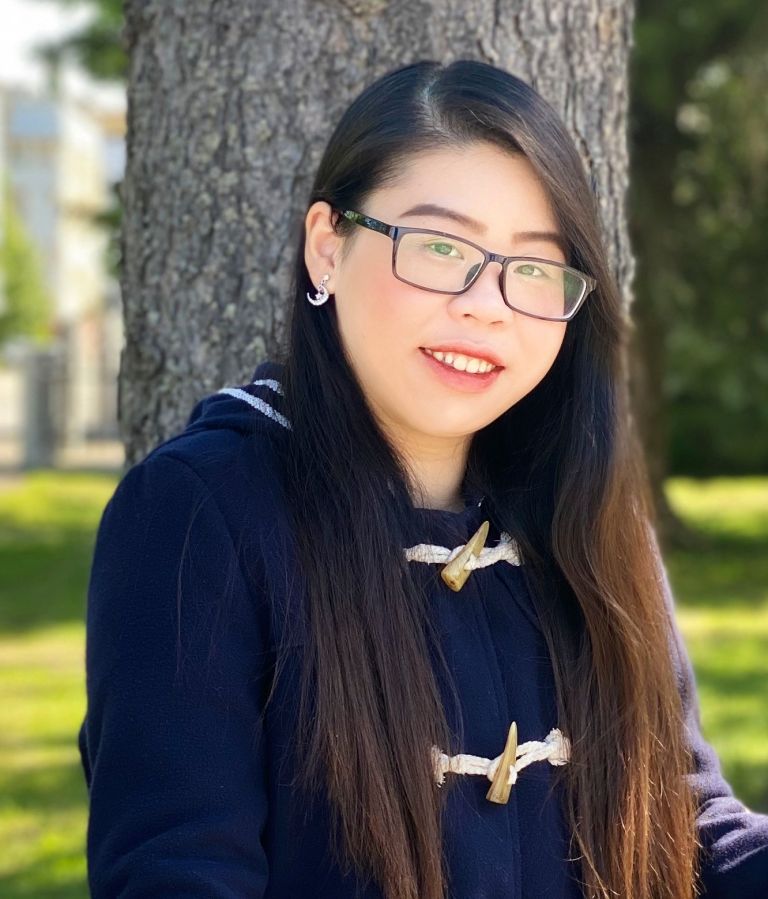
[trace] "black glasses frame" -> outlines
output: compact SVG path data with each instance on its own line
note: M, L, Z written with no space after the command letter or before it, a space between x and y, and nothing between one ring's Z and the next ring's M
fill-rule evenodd
M389 237L393 240L392 261L392 275L402 282L426 291L452 295L459 295L467 291L476 281L490 262L497 262L502 266L499 278L500 290L505 304L510 308L527 316L550 321L570 321L579 310L587 296L597 286L597 280L568 265L539 257L519 256L507 256L489 251L471 240L446 232L420 227L410 227L391 225L382 221L352 210L335 209L340 215L356 224ZM408 280L399 275L396 270L397 250L403 235L416 232L445 237L467 244L478 250L484 257L483 262L471 280L461 290L451 291L425 287ZM556 317L539 315L516 307L507 297L505 286L507 269L510 262L539 262L558 267L582 280L584 286L581 295L568 315Z

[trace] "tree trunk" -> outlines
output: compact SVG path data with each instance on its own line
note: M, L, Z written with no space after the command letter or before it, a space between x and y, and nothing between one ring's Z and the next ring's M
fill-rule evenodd
M129 466L144 456L156 443L180 431L193 404L209 391L247 379L259 361L271 355L284 326L290 258L321 149L343 109L368 81L397 66L420 59L476 58L495 64L527 80L549 100L568 124L598 191L611 262L629 308L633 264L626 227L625 198L628 176L626 137L628 55L631 42L633 3L620 0L442 0L262 0L246 3L229 0L125 0L125 40L130 56L128 91L128 160L122 188L123 209L121 282L127 335L120 370L119 420Z

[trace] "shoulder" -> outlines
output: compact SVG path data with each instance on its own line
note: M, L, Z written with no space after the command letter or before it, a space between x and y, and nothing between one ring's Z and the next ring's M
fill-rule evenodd
M267 361L258 367L252 380L246 383L226 385L196 401L182 431L158 444L143 458L124 473L105 512L114 515L117 510L143 518L148 515L169 527L186 527L192 517L217 518L230 534L235 544L242 544L244 532L259 540L272 533L284 517L277 458L282 441L290 438L290 423L284 413L281 366Z
M286 414L282 378L282 366L273 362L264 362L258 366L251 381L238 384L228 384L200 398L193 406L182 431L158 444L142 461L147 461L159 457L174 458L185 463L203 477L216 479L217 475L227 473L234 477L235 469L245 464L253 465L255 454L263 464L265 455L276 452L276 446L290 435L291 424Z
M115 578L136 584L138 578L168 578L167 590L158 583L145 591L147 596L171 593L180 577L189 581L187 594L200 597L201 604L221 578L228 588L238 581L243 589L281 610L282 573L294 547L276 459L281 440L291 432L274 414L280 411L270 401L270 394L278 395L274 385L247 383L224 388L197 401L185 427L178 435L162 442L124 473L104 510L98 530L92 570L92 593L114 589Z
M230 494L243 502L245 490L266 491L277 479L276 459L285 440L290 438L291 424L285 412L281 364L268 361L259 364L251 381L238 384L226 384L217 390L200 398L193 406L182 431L155 446L138 464L157 468L172 465L186 468L214 493L225 497Z

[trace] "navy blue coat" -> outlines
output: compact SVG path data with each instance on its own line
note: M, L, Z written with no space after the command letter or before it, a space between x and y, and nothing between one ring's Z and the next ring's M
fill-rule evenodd
M86 656L88 709L79 732L79 747L90 799L87 850L90 889L95 899L341 898L355 896L355 876L342 876L328 854L328 810L323 801L307 810L290 789L293 762L288 738L297 681L290 675L278 678L279 694L259 717L271 679L280 610L296 587L280 576L290 539L266 429L291 427L283 412L279 365L266 361L255 370L254 383L208 395L194 407L184 432L161 444L125 474L103 513L97 536L88 590ZM442 584L434 563L411 561L431 584L434 614L462 703L467 753L492 759L501 754L511 720L517 721L519 742L540 741L558 724L550 657L518 565L503 560L473 571L459 593ZM451 773L444 828L453 899L576 899L581 896L568 855L568 834L556 794L546 798L554 767L540 760L521 770L506 805L487 800L487 776ZM715 750L702 738L693 670L680 635L676 632L688 729L697 764L691 776L700 797L699 832L711 855L703 877L710 899L765 899L768 895L768 817L746 809L723 778ZM415 508L408 543L455 547L466 541L485 519L481 496L472 495L461 512ZM298 664L303 645L297 635L290 657ZM382 895L372 882L361 895L370 899ZM487 546L500 539L492 530Z

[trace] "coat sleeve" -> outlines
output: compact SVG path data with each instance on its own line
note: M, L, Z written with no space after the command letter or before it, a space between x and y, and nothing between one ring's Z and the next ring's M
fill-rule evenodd
M155 899L159 897L226 899L263 897L269 874L263 838L267 814L266 755L262 733L262 713L270 676L258 591L248 585L225 521L209 488L183 459L156 451L126 473L105 509L98 528L88 589L86 624L86 713L77 739L89 793L87 852L89 885L94 899Z
M698 798L697 830L702 846L702 896L708 899L766 899L768 895L768 816L751 810L733 794L733 790L722 774L720 761L715 750L702 735L699 702L694 671L685 643L676 621L675 602L666 568L656 543L659 568L671 624L672 639L688 738L695 765L688 778Z

